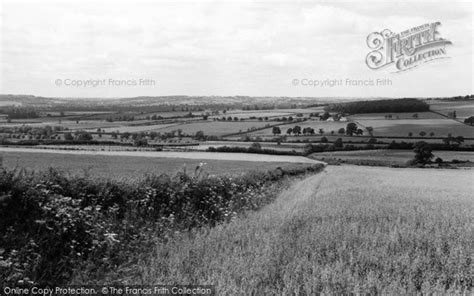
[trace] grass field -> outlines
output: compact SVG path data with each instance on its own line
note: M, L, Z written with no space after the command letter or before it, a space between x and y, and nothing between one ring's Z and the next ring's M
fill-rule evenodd
M356 122L365 127L372 126L374 136L403 136L408 137L409 132L412 132L414 136L418 136L420 132L424 131L428 136L432 131L435 137L445 137L449 134L454 136L473 137L474 133L474 128L450 119L443 118L437 119L405 119L393 120L368 119L368 117L360 119L356 117L350 117Z
M474 101L443 101L435 100L433 101L429 101L431 111L432 110L446 115L450 112L456 111L457 118L463 119L474 115Z
M248 129L265 127L266 125L270 125L274 123L268 122L253 122L255 121L249 122L244 121L242 122L233 122L211 121L203 121L194 123L177 125L165 128L156 129L155 131L160 132L172 132L170 131L181 129L183 133L190 135L194 135L199 131L203 131L205 135L209 135L220 136L227 134L242 132L246 132Z
M348 122L333 122L327 121L311 120L301 122L294 122L287 124L279 126L283 135L285 135L288 128L292 128L297 125L303 129L309 127L313 128L317 135L320 128L324 130L325 134L330 134L331 131L334 131L336 135L340 128L346 128ZM249 135L254 136L273 136L272 128L265 129L249 133Z
M303 180L281 194L275 202L262 210L227 224L183 234L157 245L155 251L138 267L125 273L127 282L136 284L154 282L169 284L175 283L216 284L218 295L300 295L356 293L369 294L462 293L470 294L473 283L474 202L472 197L474 170L447 170L401 169L345 166L327 167L326 172Z
M9 168L17 167L35 170L42 170L51 167L58 168L74 174L82 174L86 172L92 176L117 178L126 177L138 178L148 173L160 174L164 173L172 175L186 167L191 174L197 166L204 162L204 171L210 174L239 174L246 171L257 170L267 170L290 165L298 165L298 159L307 163L312 161L308 159L287 156L277 157L273 156L245 155L234 153L221 154L217 153L205 153L201 159L183 158L191 154L170 153L170 157L123 156L141 153L127 152L116 152L122 155L106 155L80 154L76 154L72 151L60 151L56 153L36 151L32 152L21 152L20 148L8 151L4 147L0 154L3 158L3 166ZM142 152L149 156L158 152Z
M341 151L331 152L315 153L311 155L311 158L324 161L337 160L355 162L359 161L362 162L370 162L374 164L385 165L406 165L407 161L413 159L414 153L408 150L364 150L362 151ZM459 160L462 161L469 161L474 162L474 152L452 151L434 151L435 158L439 157L445 161Z
M420 112L416 113L412 112L403 112L401 113L364 113L352 115L351 114L350 119L355 120L382 120L390 122L393 121L405 119L414 119L412 115L417 114L419 119L447 119L443 116L432 112ZM390 115L393 117L390 119L384 118L386 115Z

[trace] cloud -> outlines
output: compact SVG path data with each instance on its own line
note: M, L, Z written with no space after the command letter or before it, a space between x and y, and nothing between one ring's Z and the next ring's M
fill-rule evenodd
M196 3L181 1L172 2L130 1L76 1L29 3L7 0L2 2L1 43L2 72L0 92L71 95L100 95L102 91L122 96L125 90L84 90L57 89L50 81L63 76L93 77L137 75L150 76L162 83L159 90L145 90L157 94L175 93L200 94L205 90L218 94L237 91L235 85L241 86L241 94L298 95L302 92L287 84L294 75L350 76L354 77L372 75L363 62L368 51L364 40L370 32L388 28L399 31L428 22L440 20L444 23L441 32L455 41L454 54L466 55L465 60L453 58L453 63L460 67L456 73L472 74L472 67L464 62L470 56L472 62L472 8L465 3L448 2L426 3L382 1L369 3L340 1L312 3L303 1L299 2L264 1L223 2L207 1ZM433 80L434 89L441 89L434 78L438 73L434 70L426 74ZM186 87L174 81L182 81L183 75L192 80ZM426 90L414 88L413 93L422 94ZM464 92L467 86L459 83L458 88ZM304 94L319 95L305 89ZM408 91L404 90L399 95L406 95ZM128 90L132 96L135 90ZM17 83L26 80L30 83Z

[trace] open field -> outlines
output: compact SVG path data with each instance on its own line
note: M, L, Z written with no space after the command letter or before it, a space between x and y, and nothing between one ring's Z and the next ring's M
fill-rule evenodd
M414 152L407 150L383 150L378 150L345 151L315 153L310 156L311 158L324 161L335 160L354 162L368 162L381 165L406 165L406 163L414 157ZM433 151L434 157L433 159L439 157L445 161L449 162L453 160L466 161L474 162L474 152L452 151Z
M474 102L468 100L462 101L445 101L436 100L432 101L428 101L431 110L438 112L442 114L446 115L450 112L456 111L457 118L462 119L472 116L474 116Z
M282 136L286 134L287 129L292 128L297 125L303 129L309 127L313 128L317 135L320 128L324 129L324 134L330 134L331 131L334 131L337 136L338 129L342 128L346 128L348 122L332 122L328 121L310 120L300 122L294 122L279 126L280 130L281 128ZM269 128L249 133L249 135L254 136L273 136L272 128Z
M399 112L397 113L362 113L349 116L349 118L355 121L362 120L378 120L389 121L387 122L405 119L414 119L413 115L417 113L418 119L445 119L447 118L437 113L431 112ZM392 118L388 119L384 117L391 114Z
M225 225L180 236L165 243L158 244L146 263L140 265L134 283L157 281L162 283L185 282L205 284L217 284L218 295L255 294L310 295L320 293L372 293L395 294L468 292L472 287L472 255L474 236L474 201L472 197L474 171L450 170L402 169L341 166L326 168L326 172L303 180L281 194L275 202L258 212Z
M245 132L250 129L257 128L261 128L275 123L261 121L263 122L253 121L233 122L211 121L204 121L200 122L186 124L182 124L174 126L164 128L156 129L153 131L162 132L172 132L170 131L181 129L184 134L193 135L199 131L203 131L205 135L209 135L220 136L227 134L237 133L241 132Z
M468 126L454 120L443 118L445 119L405 119L393 120L367 119L367 117L363 119L358 119L355 116L354 121L359 124L365 127L369 126L373 127L373 133L375 137L380 136L403 136L408 137L408 135L411 131L416 137L420 132L424 131L427 135L433 132L435 137L441 136L445 137L449 134L454 136L473 137L474 133L474 127Z
M168 173L172 174L182 170L185 165L188 171L192 173L198 164L205 163L204 168L205 172L212 174L239 174L246 171L255 170L267 170L282 166L294 165L300 163L316 163L309 159L301 157L260 155L236 153L211 153L149 152L133 152L115 151L111 152L77 151L55 151L38 149L6 148L0 147L0 154L3 158L3 166L11 168L16 167L37 170L53 167L62 169L72 173L83 173L87 171L91 175L103 177L139 177L149 173Z

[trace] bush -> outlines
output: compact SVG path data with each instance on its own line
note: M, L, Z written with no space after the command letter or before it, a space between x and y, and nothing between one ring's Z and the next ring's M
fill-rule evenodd
M182 172L173 177L165 175L151 175L140 181L123 181L101 180L68 175L53 169L38 173L0 169L0 261L0 285L13 285L21 281L39 285L55 285L67 283L75 269L85 268L91 273L101 273L115 269L119 265L137 256L139 251L151 246L153 239L165 239L173 232L226 221L245 211L255 210L270 202L276 196L268 193L273 184L284 177L322 170L322 165L307 166L264 172L252 172L236 177L208 177L199 166L192 174Z
M415 163L421 164L425 164L429 162L434 156L432 153L432 147L427 143L423 141L421 141L416 143L414 148L415 156L414 161L415 159Z

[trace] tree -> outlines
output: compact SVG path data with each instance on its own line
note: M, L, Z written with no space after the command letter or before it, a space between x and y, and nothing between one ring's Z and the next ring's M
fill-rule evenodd
M249 149L256 150L261 150L262 148L260 143L256 142L252 143Z
M293 133L297 135L300 135L301 133L301 128L300 126L297 126L293 127Z
M416 119L418 119L419 115L418 117L418 113L414 113L416 114L413 114L413 118Z
M470 117L465 119L464 122L465 124L474 125L474 116L470 116Z
M373 127L369 126L367 127L366 128L366 129L371 137L372 135L373 137Z
M280 127L276 126L275 125L272 129L272 131L273 135L277 135L281 134L281 130Z
M320 135L324 134L324 129L323 128L319 128L319 133Z
M345 129L344 128L340 128L338 131L339 134L344 134L345 133Z
M204 140L206 139L205 135L203 131L197 131L194 137L197 140Z
M426 134L426 132L422 131L418 134L422 137L424 137Z
M431 132L429 133L430 137L432 137L436 134L433 132Z
M412 131L411 133L410 131L408 134L409 137L412 137L413 135Z
M358 130L357 128L356 134L359 135L363 135L363 130L359 128Z
M334 147L337 148L342 148L343 146L343 142L341 138L338 138L334 143Z
M348 123L346 127L346 133L347 135L352 136L357 130L357 124L352 122L350 123Z
M415 143L414 153L415 151L415 156L414 161L415 163L424 164L428 163L434 156L432 153L432 147L427 143L423 141L422 141Z
M326 137L322 137L320 140L321 143L328 143L328 139Z
M320 120L326 121L324 120L326 120L330 117L330 113L326 111L326 113L325 111L321 117L320 115Z
M293 130L292 128L288 128L286 132L288 135L292 135L290 134L294 131Z

